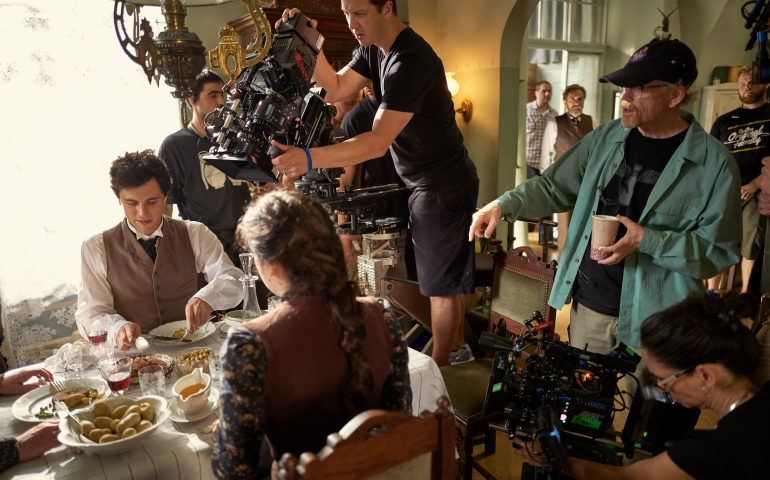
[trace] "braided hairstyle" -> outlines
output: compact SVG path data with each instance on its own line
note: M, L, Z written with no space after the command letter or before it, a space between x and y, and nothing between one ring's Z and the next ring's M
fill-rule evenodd
M328 214L320 204L297 192L275 191L261 197L248 208L237 230L237 239L240 244L253 253L258 261L282 265L291 287L283 299L307 296L322 296L326 298L332 317L338 322L340 329L339 345L347 357L348 369L340 394L349 415L353 416L365 409L363 393L374 388L373 371L363 350L366 331L363 321L363 312L356 298L356 284L348 280L342 247Z
M738 295L731 293L721 299L710 295L694 295L677 304L649 317L643 322L641 329L641 338L643 346L657 359L673 368L684 369L700 364L719 363L735 375L749 375L759 366L759 350L754 334L739 320L757 315L758 303L756 296L749 294Z

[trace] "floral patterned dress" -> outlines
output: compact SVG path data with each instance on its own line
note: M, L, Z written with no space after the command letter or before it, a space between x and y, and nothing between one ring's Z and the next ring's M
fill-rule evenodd
M214 446L212 461L213 472L219 479L256 479L260 447L265 434L264 427L269 415L262 389L267 375L268 363L264 346L259 336L244 327L234 327L222 347L221 353L223 402L217 441ZM384 315L392 337L393 350L389 374L384 384L380 402L380 408L393 411L411 411L412 397L408 368L408 350L401 326L387 311Z

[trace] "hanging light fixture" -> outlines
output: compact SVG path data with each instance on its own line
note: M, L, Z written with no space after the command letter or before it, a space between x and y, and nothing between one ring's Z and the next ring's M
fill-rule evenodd
M173 88L172 96L180 99L180 110L183 124L187 126L189 119L184 100L191 96L190 88L196 77L204 68L206 61L206 50L200 38L185 27L186 7L208 6L227 3L233 0L128 0L114 0L113 18L117 36L123 50L133 61L141 66L150 83L155 79L157 85L162 74L166 84ZM161 6L166 22L166 28L153 39L153 32L150 24L145 17L139 21L139 13L142 6ZM127 17L133 17L133 25L130 36L125 24Z

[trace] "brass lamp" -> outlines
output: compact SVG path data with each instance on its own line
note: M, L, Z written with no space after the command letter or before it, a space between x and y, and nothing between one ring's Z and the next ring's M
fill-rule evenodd
M233 0L128 0L114 0L114 12L113 17L117 36L124 51L133 61L141 65L151 84L153 77L159 85L159 76L163 75L165 83L174 88L172 96L181 100L180 106L182 121L186 127L189 122L184 100L191 96L190 88L194 82L195 78L204 68L206 61L206 50L198 36L185 27L186 7L215 5L229 2ZM166 20L166 28L154 38L150 23L145 19L139 20L139 11L142 6L161 6ZM125 14L133 17L134 23L131 36L127 32L125 26Z
M462 117L465 121L470 121L472 114L472 104L470 100L463 100L461 104L461 108L457 109L455 113L460 113ZM451 95L453 97L458 93L460 88L459 84L456 80L452 78L455 73L451 72L446 72L447 85Z

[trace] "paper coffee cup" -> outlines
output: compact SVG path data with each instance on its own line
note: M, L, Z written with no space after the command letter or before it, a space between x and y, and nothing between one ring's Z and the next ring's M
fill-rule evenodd
M590 258L597 261L609 258L612 254L608 252L601 252L598 247L607 247L615 244L619 226L619 222L616 217L604 215L593 215L592 226L592 230Z

